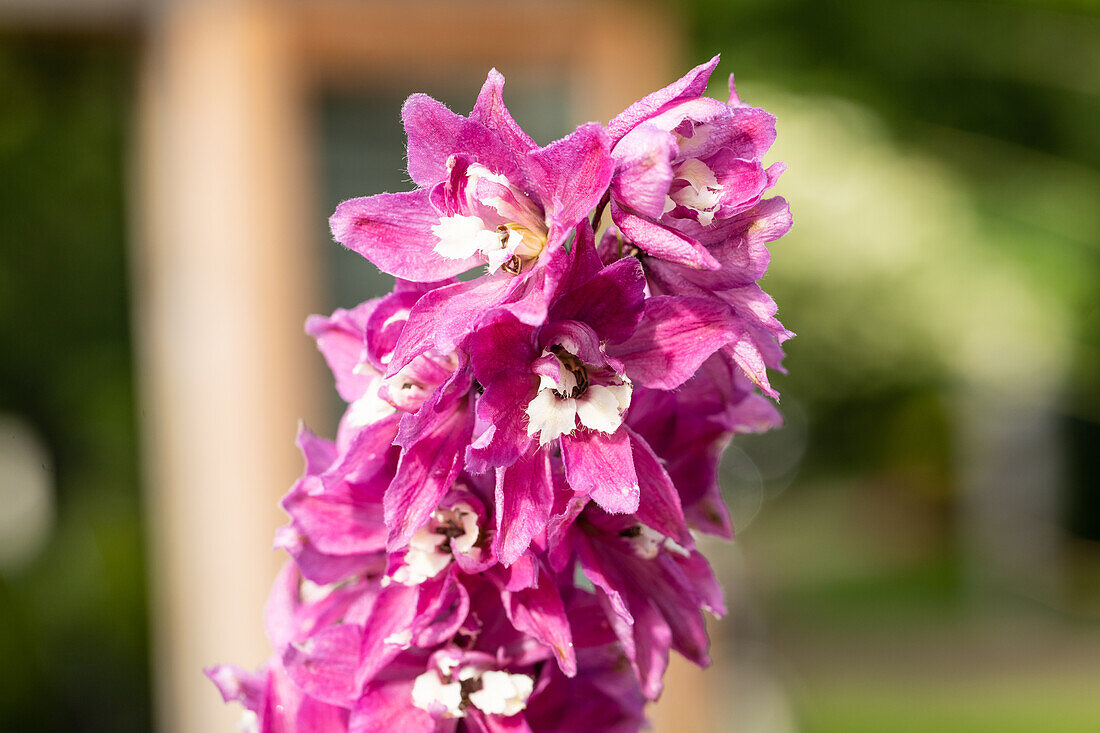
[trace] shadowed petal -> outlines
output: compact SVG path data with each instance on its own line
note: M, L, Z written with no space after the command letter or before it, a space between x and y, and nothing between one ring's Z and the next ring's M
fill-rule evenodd
M686 524L679 496L671 479L658 458L643 438L629 428L623 427L631 439L632 453L641 493L639 506L636 516L639 521L663 535L673 538L676 542L685 547L692 547L694 542Z
M564 295L550 308L550 321L571 320L583 322L592 326L601 339L614 343L628 338L638 324L642 316L645 293L645 279L641 264L636 258L624 258L603 269L592 278Z
M660 223L632 213L612 202L611 208L613 221L627 238L638 247L654 257L695 268L717 270L721 264L697 241Z

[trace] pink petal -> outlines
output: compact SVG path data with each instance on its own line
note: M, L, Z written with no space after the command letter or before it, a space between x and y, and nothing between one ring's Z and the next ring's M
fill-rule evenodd
M319 700L333 705L346 706L357 696L358 690L355 684L356 669L359 663L363 629L355 624L338 624L324 629L300 643L290 643L283 652L283 663L289 676L306 694Z
M641 249L653 256L661 259L699 269L717 269L721 266L708 251L694 239L663 224L627 211L613 201L611 207L613 220L625 237Z
M659 113L668 107L682 101L702 95L705 91L711 74L719 61L719 56L715 56L709 61L694 68L683 77L669 85L637 101L609 122L608 131L613 143L616 143L629 131L646 119Z
M353 402L362 396L372 381L372 375L356 374L355 369L364 355L364 335L369 317L382 300L376 299L365 302L350 310L338 309L329 317L313 315L306 320L306 332L316 339L318 347L335 377L337 391L346 402Z
M389 549L393 552L404 547L414 532L425 523L462 468L462 456L469 441L473 425L473 414L467 397L453 398L445 386L437 391L415 415L407 415L403 420L397 441L405 444L395 476L385 494L384 503L386 524L389 528Z
M423 94L414 94L407 99L401 111L408 139L408 166L411 179L420 186L427 187L444 180L447 174L447 161L454 154L465 154L478 163L517 182L522 181L522 174L515 163L515 156L503 140L478 121L471 120L454 113L441 103Z
M360 687L367 683L402 651L400 645L387 642L390 637L410 629L416 616L420 590L419 586L406 586L399 583L392 583L380 592L363 630L359 666L352 676Z
M510 288L510 282L507 276L481 278L471 281L454 283L429 292L420 298L412 308L400 337L394 349L387 376L394 375L419 355L433 347L444 353L453 352L462 338L477 326L482 314L501 301Z
M439 733L435 718L428 712L412 705L412 694L413 680L388 682L369 686L353 708L348 725L348 733ZM326 730L319 730L315 733L330 733ZM313 733L305 731L301 733Z
M614 166L610 153L610 143L604 129L598 124L590 123L581 126L569 136L527 154L527 167L532 186L537 191L548 218L562 235L578 224L597 204L609 185Z
M589 496L606 511L613 514L632 513L638 510L640 492L628 434L621 429L610 435L580 428L572 434L560 437L563 460L568 483L575 492Z
M427 189L403 193L384 193L373 196L348 200L340 204L330 219L330 225L334 238L340 243L364 256L384 272L407 280L426 282L441 280L469 270L481 261L478 255L459 260L447 259L433 250L439 240L430 229L439 223L440 215L429 203Z
M525 455L509 467L497 469L496 506L496 534L493 541L493 552L501 563L507 566L516 561L529 547L533 538L545 530L550 517L553 499L551 473L548 448L542 448Z
M470 119L480 123L493 132L512 150L521 155L537 147L535 142L519 127L506 108L503 99L504 76L494 68L489 73L470 115Z
M728 309L718 300L672 296L655 296L646 301L645 314L633 336L626 342L607 348L610 354L622 360L631 379L647 387L662 389L673 389L692 376L705 359L733 338Z
M611 186L612 196L627 207L642 214L656 219L662 216L673 175L671 161L676 157L677 149L675 137L669 132L650 125L642 124L632 130L615 147L614 151L617 167Z

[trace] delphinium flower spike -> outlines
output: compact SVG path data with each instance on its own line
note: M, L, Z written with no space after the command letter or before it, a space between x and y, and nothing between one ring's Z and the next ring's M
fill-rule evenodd
M606 126L590 123L542 148L522 131L503 104L503 76L492 70L469 116L460 116L423 94L410 97L403 110L413 191L346 200L330 219L334 237L397 279L391 294L306 322L348 406L332 442L300 429L305 472L282 501L291 521L275 537L291 558L272 590L265 617L273 655L257 673L223 665L206 670L225 698L243 704L250 730L369 733L637 731L644 725L644 704L659 697L670 649L703 666L709 662L703 612L724 613L721 590L694 541L697 532L732 538L732 526L717 483L718 463L733 434L768 430L781 424L767 372L780 367L782 341L792 335L775 320L775 305L757 284L769 264L767 245L791 226L785 200L764 197L783 169L761 163L775 136L773 117L740 101L731 84L728 103L702 96L718 57L627 108ZM613 223L597 237L595 230L608 207Z

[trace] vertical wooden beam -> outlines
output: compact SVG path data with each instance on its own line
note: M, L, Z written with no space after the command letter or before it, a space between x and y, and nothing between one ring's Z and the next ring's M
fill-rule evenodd
M167 3L152 28L141 80L137 169L139 211L134 258L134 309L139 349L147 478L147 500L154 638L154 666L159 728L166 733L232 731L241 711L224 704L201 670L218 661L260 665L270 652L262 631L262 607L281 557L269 550L274 530L283 520L275 503L301 470L293 445L294 427L301 417L314 417L320 405L318 361L300 326L316 302L317 266L307 224L313 198L305 168L308 139L288 30L272 4L200 1Z

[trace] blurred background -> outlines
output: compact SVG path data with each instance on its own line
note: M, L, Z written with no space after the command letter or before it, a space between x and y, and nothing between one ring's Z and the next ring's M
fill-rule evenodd
M776 244L765 283L794 338L778 385L787 425L770 435L738 437L721 470L740 539L708 548L731 596L731 615L712 626L717 665L703 675L677 663L655 715L656 731L1068 733L1100 728L1100 223L1100 8L1088 0L851 0L682 0L678 2L217 2L197 0L3 0L0 4L0 654L0 731L232 731L237 718L200 674L204 664L263 662L261 606L279 558L268 548L281 516L274 503L301 468L292 442L298 418L330 435L338 412L335 393L301 326L306 314L350 306L389 287L373 267L330 241L325 218L343 197L408 188L398 106L411 91L427 91L465 113L492 64L507 75L506 101L521 125L544 144L586 119L606 120L626 104L721 51L712 94L725 98L725 75L736 72L741 98L777 114L779 137L771 157L790 166L777 190L791 202L796 227Z

